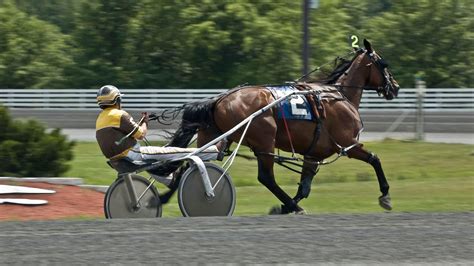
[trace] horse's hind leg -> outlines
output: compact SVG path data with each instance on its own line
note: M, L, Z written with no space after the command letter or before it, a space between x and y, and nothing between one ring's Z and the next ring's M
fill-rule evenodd
M297 203L304 198L308 197L310 193L312 180L319 170L319 166L317 161L312 158L305 157L305 162L304 160L300 181L297 193L293 199L296 203Z
M264 154L260 154L258 157L258 180L274 194L283 204L281 210L281 214L285 214L294 212L297 213L304 213L304 210L300 207L297 204L289 195L282 190L280 186L276 183L273 171L273 157L269 155Z
M379 205L383 208L387 210L392 210L391 200L389 194L389 185L384 173L380 160L374 153L371 153L362 148L362 146L356 146L348 151L349 158L354 158L365 162L370 164L374 169L376 173L379 186L382 196L379 197Z

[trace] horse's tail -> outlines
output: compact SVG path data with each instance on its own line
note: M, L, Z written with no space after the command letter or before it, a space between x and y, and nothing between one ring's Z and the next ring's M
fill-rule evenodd
M172 136L169 145L176 147L187 147L191 141L193 137L197 132L200 127L205 127L214 125L214 121L213 114L216 99L210 99L210 100L185 104L183 108L182 120L180 126Z

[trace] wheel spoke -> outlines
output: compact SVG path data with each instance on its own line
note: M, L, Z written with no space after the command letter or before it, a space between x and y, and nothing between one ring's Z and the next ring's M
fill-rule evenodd
M154 184L155 180L151 180L153 181L151 182L150 183L147 187L139 197L137 200L137 202L141 202L140 201L145 194L150 188Z

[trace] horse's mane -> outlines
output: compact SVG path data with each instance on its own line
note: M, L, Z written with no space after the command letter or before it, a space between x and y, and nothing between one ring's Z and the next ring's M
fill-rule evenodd
M320 82L324 84L334 84L345 71L350 67L353 60L349 60L342 58L336 58L336 64L338 60L339 61L340 61L332 71L331 73L326 76L326 77L319 81Z
M334 64L335 66L333 70L328 74L324 74L328 72L321 72L321 74L313 78L308 78L305 82L312 83L318 83L330 85L335 84L336 82L340 77L351 65L353 61L357 56L356 56L350 60L341 57L337 57Z

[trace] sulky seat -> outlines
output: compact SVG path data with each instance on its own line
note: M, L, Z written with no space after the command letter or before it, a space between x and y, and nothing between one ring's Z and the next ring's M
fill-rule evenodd
M107 164L117 171L120 174L125 173L129 173L134 172L154 162L155 161L135 161L129 158L125 157L117 160L111 160L107 161Z

